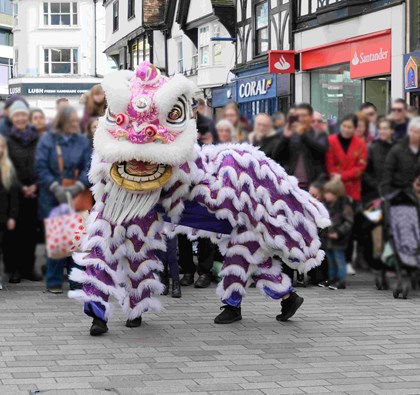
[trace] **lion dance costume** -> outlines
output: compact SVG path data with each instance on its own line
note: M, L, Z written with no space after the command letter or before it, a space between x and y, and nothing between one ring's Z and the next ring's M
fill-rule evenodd
M156 250L165 250L164 232L172 234L185 233L190 237L209 237L216 242L225 258L217 293L226 307L239 308L249 279L265 294L274 299L282 299L292 292L291 279L282 273L281 261L302 272L319 265L324 257L317 230L329 225L328 214L320 203L298 188L296 178L288 176L282 168L256 148L246 144L234 144L198 147L196 126L191 107L193 86L184 76L177 75L170 79L161 75L158 69L148 62L144 62L134 71L118 71L105 77L103 84L109 106L106 115L102 117L94 139L94 154L90 174L96 203L87 222L87 235L83 243L83 253L74 254L75 262L86 270L72 270L71 279L82 284L84 289L69 292L69 296L83 301L86 313L102 324L102 329L91 327L91 335L103 333L112 310L109 299L112 295L118 300L128 318L127 324L140 325L142 314L150 309L158 310L161 302L152 296L164 290L157 273L164 269L155 254Z

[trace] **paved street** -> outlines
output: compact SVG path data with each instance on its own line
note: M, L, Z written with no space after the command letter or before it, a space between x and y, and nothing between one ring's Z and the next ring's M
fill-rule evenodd
M410 300L394 300L390 292L374 290L369 276L354 278L349 289L341 293L313 287L299 291L307 300L292 322L278 323L273 319L279 311L278 305L261 297L255 289L250 289L243 311L244 321L228 326L216 326L212 322L220 307L213 289L201 290L183 287L184 295L181 300L162 297L166 309L158 315L147 313L143 327L136 329L125 329L123 316L118 308L110 324L110 332L103 337L93 338L87 335L91 320L84 316L79 305L64 296L45 294L41 285L27 282L5 288L0 294L1 319L0 324L0 395L37 393L54 394L171 394L287 394L322 393L345 394L420 394L420 297L414 294Z

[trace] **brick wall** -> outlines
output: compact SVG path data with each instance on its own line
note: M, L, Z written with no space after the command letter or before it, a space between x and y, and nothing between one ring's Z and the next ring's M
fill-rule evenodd
M143 21L144 25L149 26L159 25L164 22L165 0L143 0ZM170 0L173 1L175 0Z

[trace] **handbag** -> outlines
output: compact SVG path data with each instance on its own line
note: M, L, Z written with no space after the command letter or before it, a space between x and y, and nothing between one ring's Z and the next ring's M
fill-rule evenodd
M59 260L69 257L75 252L81 252L83 239L86 234L85 221L89 215L88 212L74 212L68 204L62 204L52 210L48 218L44 220L45 228L45 235L47 255L50 259Z
M72 202L72 206L76 212L81 211L90 211L93 206L93 199L91 191L89 189L85 189L85 190L81 192L74 197ZM60 175L62 175L64 171L64 158L63 158L61 146L57 142L56 149L58 161L58 164ZM64 187L69 187L75 185L79 176L79 172L76 168L75 173L73 179L62 178L61 185Z

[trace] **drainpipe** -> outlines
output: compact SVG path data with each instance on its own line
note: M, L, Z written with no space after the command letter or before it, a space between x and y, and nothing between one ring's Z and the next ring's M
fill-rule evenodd
M97 77L98 73L97 72L97 1L99 0L93 0L94 6L94 77Z

